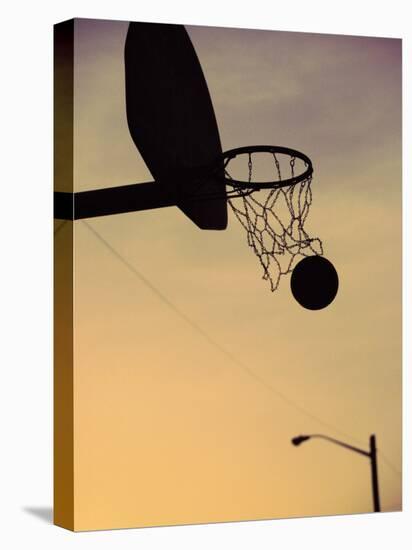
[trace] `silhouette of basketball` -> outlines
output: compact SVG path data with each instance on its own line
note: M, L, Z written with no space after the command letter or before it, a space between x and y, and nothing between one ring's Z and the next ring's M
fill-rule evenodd
M291 290L294 297L298 303L306 309L317 310L327 307L334 299L338 290L339 282L337 273L332 263L322 256L315 255L303 258L296 266L292 272L291 281Z

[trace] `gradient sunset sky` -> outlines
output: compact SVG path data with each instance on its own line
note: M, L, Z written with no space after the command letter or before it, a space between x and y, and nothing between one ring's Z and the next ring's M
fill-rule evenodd
M396 471L380 455L378 464L383 511L401 509L401 396L401 40L203 27L187 27L203 68L213 102L224 150L255 143L275 144L302 150L314 163L313 202L307 224L309 231L323 240L325 255L336 265L340 279L339 295L329 308L314 313L299 306L290 293L288 276L282 279L278 291L272 294L246 241L243 228L231 214L227 231L200 231L175 207L75 222L75 528L87 529L372 512L369 460L317 439L295 449L289 439L301 433L324 433L367 449L369 435L376 432L378 447ZM75 26L75 108L74 182L75 192L152 180L128 133L125 108L123 52L128 22L77 20ZM160 298L150 285L208 335L209 342ZM138 272L133 274L97 236L96 232ZM236 361L218 350L221 345ZM69 224L56 237L62 240Z

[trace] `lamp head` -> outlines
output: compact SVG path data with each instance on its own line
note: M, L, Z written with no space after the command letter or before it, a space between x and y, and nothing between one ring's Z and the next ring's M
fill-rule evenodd
M294 437L291 441L293 445L297 446L311 438L307 435L299 435L301 436Z

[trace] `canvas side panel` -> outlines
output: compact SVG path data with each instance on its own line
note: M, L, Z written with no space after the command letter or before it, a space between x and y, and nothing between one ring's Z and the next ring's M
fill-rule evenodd
M74 468L73 385L73 238L74 222L55 219L54 224L54 524L74 530ZM73 59L74 47L73 42L74 20L56 24L54 28L54 190L73 193Z

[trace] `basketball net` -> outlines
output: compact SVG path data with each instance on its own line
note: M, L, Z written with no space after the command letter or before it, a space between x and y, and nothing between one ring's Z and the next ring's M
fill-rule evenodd
M257 189L253 185L253 167L252 154L248 153L249 182L252 188L245 192L244 188L240 189L233 183L233 190L228 196L228 201L233 212L247 233L247 242L257 257L263 270L263 279L269 281L272 293L278 288L281 276L290 273L301 256L323 255L322 240L310 237L304 226L312 203L311 174L300 182L289 185L267 189ZM284 172L287 164L279 162L276 153L272 153L279 183L295 176L295 157L290 158L288 171L290 175L281 173L281 165ZM228 169L229 162L225 166L226 182L230 185L231 176Z

